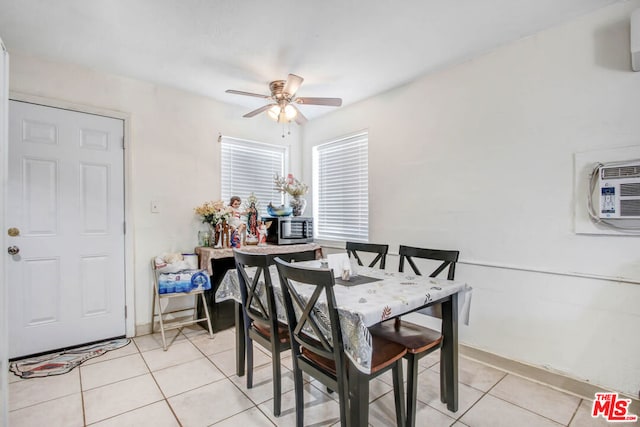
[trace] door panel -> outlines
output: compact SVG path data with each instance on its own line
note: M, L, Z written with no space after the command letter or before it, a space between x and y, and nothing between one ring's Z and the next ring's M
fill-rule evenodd
M23 182L22 186L23 198L22 203L24 208L25 222L26 228L24 231L27 236L46 235L53 235L57 234L57 225L58 219L57 215L58 195L57 190L58 186L57 175L57 162L48 160L31 159L25 157L23 160Z
M8 244L20 247L19 254L11 257L7 266L9 279L9 354L13 358L118 336L125 335L124 231L123 124L121 120L11 100L9 112L9 169L7 226L20 228L20 236L8 237Z
M25 299L20 304L24 313L24 327L36 326L59 321L60 295L59 258L50 258L48 259L31 259L24 261L22 269L24 275L21 284L24 288L24 293Z

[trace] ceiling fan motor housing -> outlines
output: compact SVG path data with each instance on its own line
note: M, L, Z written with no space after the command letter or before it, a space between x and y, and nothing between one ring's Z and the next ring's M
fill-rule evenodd
M276 99L274 100L279 100L283 98L288 98L292 95L288 94L285 94L283 91L286 81L284 80L275 80L270 83L270 85L269 85L272 97Z

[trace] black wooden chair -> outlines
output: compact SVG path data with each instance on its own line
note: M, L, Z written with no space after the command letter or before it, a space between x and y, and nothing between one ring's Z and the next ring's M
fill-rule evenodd
M407 374L407 426L415 426L417 387L418 363L420 359L441 347L443 337L442 332L408 322L402 322L399 317L395 319L370 327L372 333L394 342L404 345L407 350L405 357L408 361ZM399 271L403 273L405 258L416 275L422 275L412 258L418 258L442 262L428 277L436 277L448 267L447 280L454 280L456 263L459 256L459 251L447 250L425 249L400 245L399 250ZM445 384L441 375L440 388L442 401L446 397ZM442 317L439 305L428 313L436 317ZM444 361L441 356L441 373L444 368Z
M382 244L363 243L355 242L346 242L346 246L347 254L354 257L360 266L363 266L363 263L359 256L358 251L378 254L367 267L374 267L379 260L380 262L379 268L384 270L386 263L386 256L390 245Z
M339 398L341 425L347 426L349 392L348 385L348 362L344 350L341 328L333 288L335 283L332 271L328 269L306 268L287 263L277 258L275 260L279 272L292 344L292 348L296 411L296 427L302 427L304 418L303 383L302 373L304 372L318 380L329 389L338 392ZM391 369L393 374L397 424L403 427L405 419L404 396L402 372L402 358L407 351L403 346L377 337L372 337L373 356L370 380ZM296 293L294 282L315 286L312 296L306 301ZM328 310L328 318L317 306L318 300L326 296L326 306Z
M281 361L280 354L290 348L289 332L287 326L278 322L276 311L276 305L269 268L273 263L273 256L234 251L234 255L240 287L246 344L246 359L247 367L246 374L247 388L253 388L253 342L258 343L271 352L272 356L274 415L279 417L281 410ZM249 266L257 268L251 279L246 270Z

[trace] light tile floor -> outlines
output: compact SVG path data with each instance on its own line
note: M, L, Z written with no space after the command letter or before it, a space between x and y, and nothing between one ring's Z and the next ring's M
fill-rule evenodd
M167 352L162 350L159 334L136 337L129 345L90 360L67 374L37 379L22 380L10 373L9 400L11 427L32 426L66 427L87 426L214 426L218 427L257 426L294 426L295 414L290 355L283 358L282 415L274 418L271 378L270 356L258 350L255 357L254 387L247 390L245 378L235 376L235 337L233 329L220 332L211 340L204 330L194 327L169 333L173 340ZM459 411L450 413L439 399L439 355L435 353L421 360L417 414L417 425L469 427L517 426L521 427L548 426L590 427L611 425L601 418L593 419L590 415L591 402L518 377L463 357L459 360ZM305 425L330 426L339 425L337 395L327 395L324 387L309 378L305 385ZM370 426L392 426L395 420L391 373L387 373L372 382L370 396Z

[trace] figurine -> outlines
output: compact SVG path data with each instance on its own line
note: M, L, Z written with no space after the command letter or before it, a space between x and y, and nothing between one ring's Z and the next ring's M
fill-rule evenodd
M246 212L247 216L248 230L249 235L257 236L258 232L258 223L257 219L258 213L255 202L251 202L250 206Z
M231 217L230 217L228 222L231 227L241 229L247 226L242 222L241 217L244 213L240 211L241 199L237 196L232 196L230 200L229 206L231 207L232 211Z
M228 223L230 227L230 233L237 229L239 233L239 239L244 241L244 237L246 230L246 224L242 221L241 216L246 214L246 212L241 212L240 209L241 202L241 198L237 196L231 196L229 205L232 209L232 213Z
M271 221L270 221L266 223L263 221L259 221L258 224L258 246L265 246L266 244L267 231L269 226L271 225Z
M231 233L230 242L230 246L233 248L239 249L241 248L241 244L240 233L239 229L234 229Z

